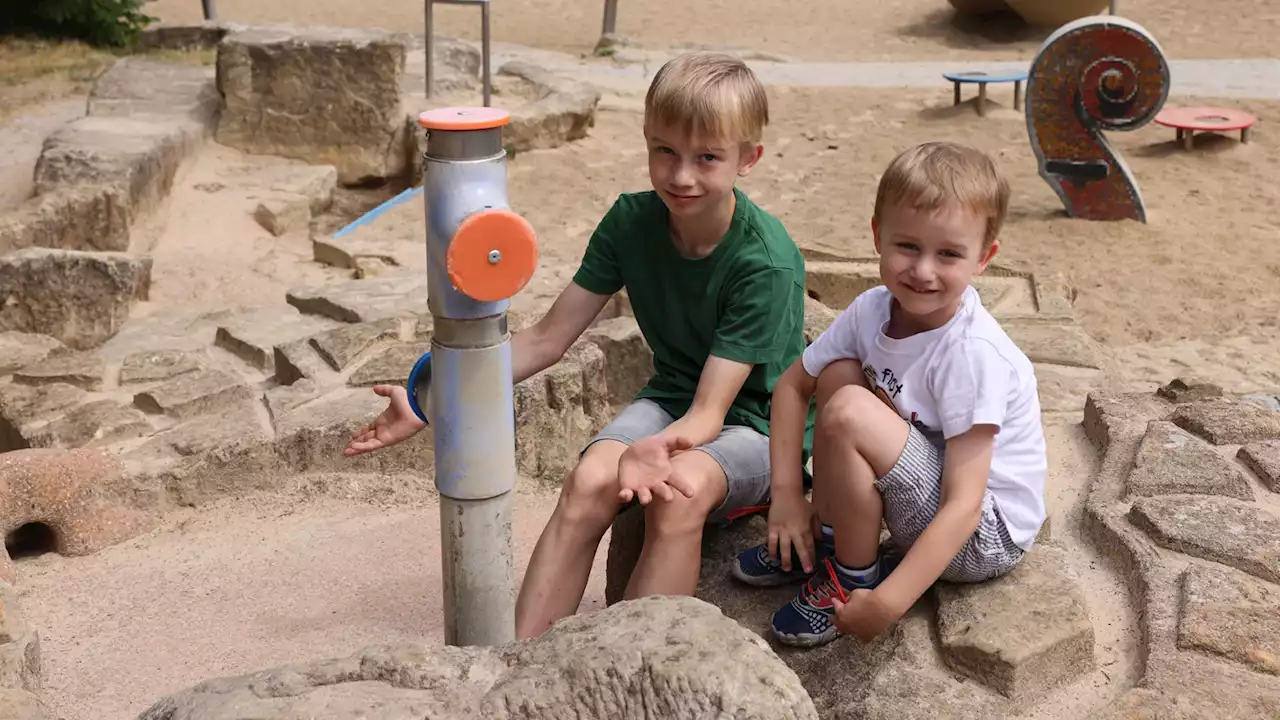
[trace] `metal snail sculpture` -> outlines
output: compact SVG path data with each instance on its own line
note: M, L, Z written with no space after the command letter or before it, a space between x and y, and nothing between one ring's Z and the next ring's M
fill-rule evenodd
M1129 20L1108 16L1091 16L1063 25L1045 41L1033 62L1028 75L1025 109L1030 143L1038 159L1040 174L1060 197L1070 216L1090 220L1147 220L1146 208L1139 187L1123 158L1107 141L1101 131L1133 131L1151 122L1167 100L1171 82L1169 64L1157 41L1143 28Z

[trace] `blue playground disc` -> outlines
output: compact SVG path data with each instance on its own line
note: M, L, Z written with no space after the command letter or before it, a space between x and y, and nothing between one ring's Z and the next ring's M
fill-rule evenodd
M429 426L429 421L419 404L419 385L423 388L423 396L429 390L431 381L431 352L427 352L416 362L409 376L407 383L407 392L409 405L417 417Z
M957 72L944 72L943 77L951 82L970 83L1002 83L1023 81L1027 80L1028 73L1024 71L991 72L977 71L961 71Z

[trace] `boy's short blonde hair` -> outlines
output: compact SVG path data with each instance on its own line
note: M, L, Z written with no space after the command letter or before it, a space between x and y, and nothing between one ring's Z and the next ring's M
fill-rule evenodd
M712 52L697 52L682 55L664 64L658 71L647 92L645 104L645 121L680 129L690 136L719 138L746 144L759 144L768 121L768 101L763 85L742 60L725 54Z
M888 204L905 204L917 210L933 211L952 201L984 217L987 223L983 248L988 249L998 236L1006 216L1010 194L1009 184L996 163L988 154L971 147L951 142L928 142L903 151L893 160L881 178L875 204L874 216L878 222Z

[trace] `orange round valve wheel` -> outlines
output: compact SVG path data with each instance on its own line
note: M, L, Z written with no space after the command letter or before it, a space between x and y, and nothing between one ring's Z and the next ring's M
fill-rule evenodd
M446 130L453 131L486 130L505 126L510 120L510 114L503 109L488 107L446 107L433 109L419 114L418 121L420 126L428 130Z
M473 299L484 302L495 302L511 298L527 284L536 269L538 253L534 229L528 221L512 211L503 209L491 209L474 213L461 223L452 237L446 256L446 269L455 288Z

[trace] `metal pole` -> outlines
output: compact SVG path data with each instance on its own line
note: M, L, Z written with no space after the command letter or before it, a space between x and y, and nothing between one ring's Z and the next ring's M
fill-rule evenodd
M432 93L433 79L432 67L433 59L432 45L433 29L433 0L424 0L425 30L425 97L430 98Z
M482 5L482 30L483 94L483 105L489 108L491 95L491 67L490 44L490 3L486 0Z
M1116 15L1116 10L1117 0L1110 0L1109 5L1109 11L1112 16Z
M617 9L617 0L605 0L602 33L606 35L615 33L616 29Z
M202 4L204 19L206 21L216 21L217 19L216 5L215 0L202 0Z
M428 131L424 161L424 204L427 232L428 305L434 320L428 394L417 389L414 398L426 397L433 434L437 487L439 491L446 645L497 645L514 640L514 597L511 540L511 505L516 473L511 348L506 316L511 296L524 286L536 266L536 245L528 223L508 209L506 156L501 133L510 116L504 111L485 108L442 108L421 114L419 124Z

